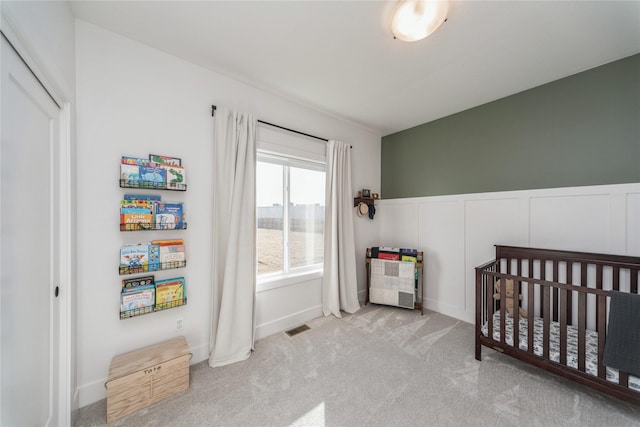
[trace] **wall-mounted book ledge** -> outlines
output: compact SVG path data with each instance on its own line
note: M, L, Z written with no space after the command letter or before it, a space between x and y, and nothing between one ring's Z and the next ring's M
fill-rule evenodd
M138 180L124 179L119 179L120 187L123 188L150 189L162 190L183 191L187 191L187 184L183 183L171 183L151 181Z
M130 310L120 311L120 320L125 319L156 312L181 306L187 305L187 298L185 297L182 299L176 300L142 307L136 308Z
M119 275L124 275L141 273L182 268L186 267L186 260L180 261L162 262L158 264L152 264L150 265L147 263L139 265L120 265L119 270Z
M123 245L120 250L120 256L119 275L142 273L181 268L186 267L186 255L184 241L183 239L169 239L167 240L154 240L149 243L141 243L137 244Z
M160 311L181 306L186 305L187 301L186 284L184 277L179 277L161 280L156 281L153 275L127 279L122 280L121 302L120 311L120 319L128 318Z
M182 222L178 224L175 224L163 222L140 222L136 223L120 223L120 231L140 231L163 230L183 230L187 229L187 222Z

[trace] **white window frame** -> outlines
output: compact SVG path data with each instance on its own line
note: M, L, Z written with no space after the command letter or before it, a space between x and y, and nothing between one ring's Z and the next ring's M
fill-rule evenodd
M263 126L258 126L258 144L257 161L282 165L286 167L295 167L319 171L326 173L326 145L325 141L320 141ZM256 292L261 292L271 289L293 285L309 280L321 278L324 270L324 263L290 269L288 245L289 231L288 221L289 211L289 174L287 169L283 182L283 202L284 206L283 215L283 271L275 273L256 275Z

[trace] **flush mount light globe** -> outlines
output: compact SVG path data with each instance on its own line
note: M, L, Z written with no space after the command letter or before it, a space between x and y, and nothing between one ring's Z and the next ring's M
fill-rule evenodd
M439 28L442 23L446 20L449 9L449 0L443 0L424 1L420 0L404 0L397 8L392 19L391 28L394 37L403 41L416 41L425 38Z

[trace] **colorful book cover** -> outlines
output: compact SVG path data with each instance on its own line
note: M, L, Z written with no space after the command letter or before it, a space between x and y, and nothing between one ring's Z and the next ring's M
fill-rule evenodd
M156 284L156 304L177 303L174 305L181 305L184 303L185 295L185 281L184 277L175 278L159 281Z
M390 260L394 260L398 261L400 258L400 257L399 253L387 253L379 252L378 257L379 259Z
M154 240L150 243L160 246L185 245L184 244L184 239L165 239L161 240Z
M141 187L162 188L166 188L166 172L164 168L159 166L139 166L140 185Z
M160 201L155 203L155 216L156 228L161 229L184 229L184 214L183 203L173 203Z
M155 304L155 287L151 287L121 294L121 312L139 309L152 306Z
M417 263L417 258L416 256L402 255L401 260L405 262L410 262Z
M152 229L153 225L153 214L147 213L121 213L120 231L130 231Z
M125 199L121 201L121 209L143 209L148 211L149 213L153 211L154 204L154 200L137 199L129 200Z
M169 268L181 266L186 260L186 253L184 245L171 245L169 246L160 246L160 264L165 268Z
M149 244L137 244L135 245L125 245L121 247L120 252L120 263L121 267L135 268L139 267L143 267L144 264L148 264L149 260Z
M155 167L160 166L156 163L155 163L148 159L143 158L139 158L127 156L122 156L121 160L121 164L143 166Z
M182 162L180 158L177 158L168 156L152 154L149 154L149 159L150 161L158 164L176 166L181 166Z
M164 165L165 171L166 180L167 188L172 189L179 189L181 190L186 188L186 175L183 167L179 166L168 165Z
M120 219L120 227L121 231L125 231L145 229L152 229L154 217L153 214L153 201L149 200L121 200Z
M153 274L148 276L144 276L135 278L130 278L122 280L122 292L129 292L136 289L151 286L155 286L155 282Z
M151 271L155 271L159 269L160 267L160 249L158 245L153 244L149 244L149 257L148 270Z
M133 185L131 184L136 184L140 180L139 171L139 166L137 165L125 164L121 164L120 169L120 175L121 183Z

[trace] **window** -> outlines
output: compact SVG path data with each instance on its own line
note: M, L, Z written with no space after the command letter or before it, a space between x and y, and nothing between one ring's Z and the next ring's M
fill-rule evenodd
M257 246L258 277L281 276L320 269L323 262L323 239L325 200L325 164L295 159L276 155L259 153L256 172Z

